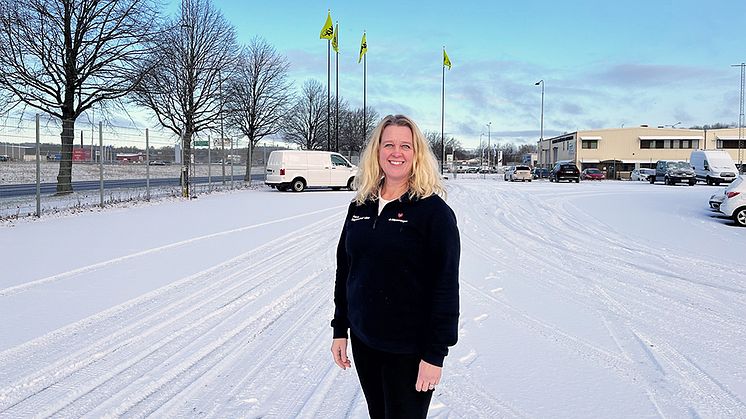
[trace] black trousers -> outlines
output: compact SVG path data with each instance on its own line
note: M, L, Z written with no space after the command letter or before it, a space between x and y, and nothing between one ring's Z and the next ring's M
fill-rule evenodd
M420 392L416 391L415 386L419 369L420 357L415 354L396 354L379 351L371 348L366 345L351 333L352 353L356 369L368 406L369 415L372 419L417 418L426 418L433 391Z

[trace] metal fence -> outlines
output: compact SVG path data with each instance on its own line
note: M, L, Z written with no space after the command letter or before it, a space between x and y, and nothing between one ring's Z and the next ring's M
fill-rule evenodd
M185 156L178 137L161 132L153 132L144 128L115 126L110 124L76 121L75 126L72 153L66 156L61 151L62 124L57 119L37 116L0 125L0 218L36 216L58 209L81 208L169 196L184 196L186 189L193 196L218 190L247 187L246 164L247 144L232 140L222 140L206 135L193 137L193 147L189 156ZM268 153L266 148L256 151L252 162L251 173L255 183L263 179L264 165L263 159ZM71 183L67 184L61 176L61 167L71 166ZM58 192L58 185L70 186L71 192ZM185 185L182 174L188 166L189 180Z

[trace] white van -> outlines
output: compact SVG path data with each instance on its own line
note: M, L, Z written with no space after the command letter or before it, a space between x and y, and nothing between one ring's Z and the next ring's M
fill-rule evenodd
M709 185L724 183L729 183L736 179L738 171L734 162L728 152L721 150L693 150L690 157L690 162L695 172L697 180L705 181Z
M299 193L307 188L324 187L329 187L335 190L345 187L352 190L354 178L357 173L358 168L350 163L347 159L340 154L332 152L318 151L279 150L271 152L267 162L265 184L282 191L290 189Z

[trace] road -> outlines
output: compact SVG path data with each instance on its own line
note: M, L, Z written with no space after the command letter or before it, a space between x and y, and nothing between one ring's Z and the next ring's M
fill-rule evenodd
M0 185L0 198L5 198L27 196L36 194L36 183L29 184L18 184ZM146 179L140 178L138 179L114 179L104 180L104 190L123 188L146 188ZM100 186L100 181L96 180L94 181L73 181L73 191L97 190ZM180 184L180 178L150 178L150 187L175 186ZM56 182L40 184L41 194L45 195L54 194L56 191ZM207 176L192 177L192 182L200 184L209 182ZM264 179L264 174L252 174L252 181L259 181ZM214 184L221 182L222 176L212 176L211 180ZM233 181L243 181L243 175L233 175ZM229 175L225 180L230 181Z

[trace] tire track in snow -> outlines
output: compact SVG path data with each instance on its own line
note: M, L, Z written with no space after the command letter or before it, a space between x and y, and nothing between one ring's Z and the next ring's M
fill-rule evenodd
M568 278L576 277L594 285L591 292L577 290L581 287L573 288L547 278L538 283L548 289L559 288L576 295L573 300L586 306L593 308L594 304L589 304L589 300L608 301L612 292L625 300L624 304L616 302L612 308L607 305L606 309L628 322L645 325L652 321L660 323L660 328L665 334L672 324L666 321L671 306L678 307L677 314L685 313L693 325L705 319L720 330L729 330L742 334L744 329L742 316L731 315L727 313L714 313L697 309L686 303L676 299L657 289L661 284L656 281L656 287L646 287L642 289L651 296L664 299L665 303L652 304L639 298L639 288L628 282L620 280L614 281L603 281L589 277L576 269L571 270L569 266L594 266L595 271L602 270L597 277L619 278L629 274L634 278L634 274L642 272L647 276L655 276L663 273L666 277L676 280L671 286L673 291L680 291L682 284L680 278L659 269L655 269L649 275L644 264L628 263L620 257L614 256L612 252L603 252L604 256L609 253L613 256L601 257L601 253L589 255L577 246L595 234L603 237L608 236L607 229L603 229L603 225L595 222L584 223L585 219L575 220L573 216L565 210L559 213L547 213L543 219L548 219L547 228L555 227L555 223L560 226L564 223L570 224L572 228L553 228L559 233L568 231L574 243L562 252L554 251L558 257L535 257L535 253L530 250L525 252L532 262L540 266L548 266L550 272L562 271L566 273ZM645 389L659 413L663 410L669 412L673 411L682 414L691 413L681 410L681 404L686 402L673 395L666 389L659 386L663 378L655 374L651 375L649 371L638 366L637 372L626 370L625 375L629 377L639 376ZM541 245L547 242L538 234L534 234L532 227L518 217L514 217L510 211L496 211L503 221L500 227L506 227L515 234L505 236L505 230L496 230L493 226L498 223L488 221L484 222L472 220L472 223L479 224L491 229L497 237L503 236L507 243L520 243L519 236L526 237L525 232L529 230L528 239ZM717 394L720 401L711 405L705 405L705 409L725 416L735 407L743 407L742 402L723 386L713 386L711 381L697 374L688 374L696 377L704 382L696 381L695 387L702 386ZM693 299L713 299L713 296L705 293L700 288L692 287L691 281L698 286L710 287L735 293L734 298L738 299L742 293L737 289L689 280L688 291ZM468 240L482 256L496 263L503 263L485 250L484 246L470 235L466 235ZM640 310L635 308L627 309L627 305L645 307L646 310L661 314L658 316L639 317ZM630 367L634 365L629 363L631 355L623 350L617 338L615 340ZM675 378L673 384L678 388L686 388L689 383ZM505 208L516 208L516 203L504 200ZM698 393L694 398L707 399L707 393ZM479 207L468 213L482 216ZM620 237L613 237L606 240L613 244L615 240L624 240ZM728 272L738 274L741 269L729 269ZM681 370L691 369L695 366L682 366ZM732 341L732 335L726 333L725 337ZM721 404L728 407L723 411ZM608 267L608 273L602 272ZM568 255L572 262L568 262ZM713 265L710 261L706 265ZM554 205L555 212L558 206ZM732 348L737 352L738 348ZM667 287L667 282L663 288Z
M174 357L173 365L167 364L157 370L157 380L151 380L147 377L142 377L129 383L121 397L110 399L92 411L91 415L101 417L113 417L126 416L145 417L151 415L171 397L204 374L231 351L254 339L286 313L292 305L297 303L304 295L301 290L318 277L318 273L308 277L263 307L246 320L218 334L204 344L190 350L186 347L183 352L186 357Z
M622 287L622 291L631 293L636 304L643 304L649 310L660 312L664 318L667 311L666 307L677 306L685 313L689 313L689 320L698 322L706 319L716 326L732 325L741 326L737 329L746 331L746 321L736 313L732 315L725 313L715 314L706 310L697 310L690 304L681 302L653 287L645 287L644 292L657 294L658 298L663 298L666 304L650 304L636 298L641 288L622 279L623 277L652 276L644 269L628 263L623 259L613 256L613 252L605 252L589 255L585 249L590 246L580 246L576 243L582 243L595 234L601 237L605 232L602 227L583 230L577 227L581 221L572 221L578 225L566 230L573 231L585 231L583 235L576 236L571 244L562 243L554 248L550 248L550 252L558 254L556 258L538 257L532 248L523 255L531 259L534 264L547 266L550 271L560 271L565 273L568 278L578 278L590 283L602 284L607 288L614 285ZM526 237L523 233L531 230L525 222L506 214L503 218L505 222L499 225L514 231L516 235L504 237L507 243L521 243L520 236ZM592 294L584 292L577 294L583 287L570 287L549 278L543 278L537 284L545 287L550 283L552 287L559 286L570 292L582 296L577 301L584 305L588 305L587 297ZM599 277L615 278L617 285L609 281L602 281L588 276L574 268L576 266L593 266L597 270L607 270L606 275L598 274ZM711 295L703 294L701 290L689 287L689 291L695 294L692 300L717 302ZM496 234L504 236L504 231L495 229L496 223L485 222L480 224ZM546 242L539 233L528 236L541 247L546 247ZM486 252L483 247L478 245L476 249L487 258L495 260L494 256ZM559 223L572 218L569 214L562 216L554 215ZM506 202L504 207L515 208L512 202ZM675 283L673 288L680 292L681 284ZM567 236L558 230L554 237ZM567 263L568 259L580 259L575 263ZM619 271L627 270L626 276ZM555 223L547 223L553 227Z
M106 353L110 354L118 350L122 345L117 346L117 338L123 338L124 334L117 331L112 337L103 338L113 342L114 346L107 351L100 348L101 341L88 346L71 357L65 358L52 365L45 371L33 377L21 380L15 387L33 395L34 389L38 392L49 388L55 383L99 361ZM159 310L144 319L139 323L156 318L163 318L180 317L173 314L166 314L180 306L192 304L195 298L200 298L204 291L221 287L225 283L231 281L232 276L228 275L221 281L215 281L212 287L205 288L198 283L190 299L177 299L175 303ZM133 304L126 303L110 311L104 316L98 315L83 322L88 327L96 327L100 324L112 320L116 324L122 321L121 316L131 310ZM151 293L137 300L153 301L159 307L164 296L174 292L178 295L184 280L179 283ZM288 241L286 236L272 242L272 246L259 246L264 250L268 250L270 255L274 255L279 248L288 249ZM305 230L310 231L326 231L332 223L337 224L337 215L325 219ZM137 329L138 323L126 327L120 332L130 332L130 338L139 341L146 337L143 333L147 334L148 329L143 330ZM293 266L289 262L298 254L285 253L283 258L279 260L271 256L263 261L273 261L282 266ZM311 254L316 250L313 246L309 247L306 242L314 240L309 239L304 241L298 241L295 245L301 252L305 251ZM206 277L217 276L221 275L221 270L226 264L208 269L201 274ZM39 353L39 346L45 344L45 339L41 338L31 345L24 345L30 350ZM9 395L13 392L6 388L0 394L1 407L7 405ZM60 340L71 335L76 335L74 326L67 330L73 333L63 333ZM251 264L242 271L250 269L257 264ZM273 262L269 270L276 270L276 266ZM270 281L271 275L263 281ZM250 256L243 255L245 259L250 259ZM186 313L193 312L194 306ZM239 257L227 263L235 262ZM15 351L17 355L24 351ZM59 371L67 367L68 371ZM125 341L126 345L133 342ZM48 382L51 376L52 384ZM28 396L20 399L25 400Z

